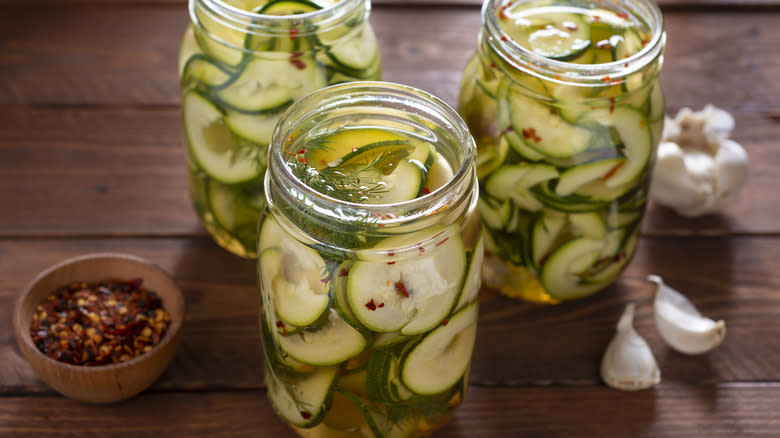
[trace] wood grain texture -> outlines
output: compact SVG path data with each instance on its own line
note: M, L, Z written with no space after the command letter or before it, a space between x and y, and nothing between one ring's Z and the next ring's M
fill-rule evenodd
M538 306L512 301L486 289L482 294L477 345L472 370L473 383L480 385L599 385L599 361L626 303L637 303L636 329L652 346L665 380L696 385L723 382L780 381L780 326L775 322L780 310L780 278L775 261L780 259L780 238L710 239L644 239L624 276L612 287L590 298L557 306ZM0 362L0 394L49 392L30 371L15 346L10 325L10 306L25 283L43 268L62 259L86 252L114 250L135 254L155 262L172 275L182 289L188 304L180 347L168 371L154 388L191 390L257 388L262 386L262 365L257 322L258 308L253 263L228 254L206 239L166 239L12 240L0 241L0 356L7 359ZM710 354L690 357L670 351L655 332L652 314L653 285L645 280L648 273L660 274L670 285L686 293L707 317L726 320L728 333L724 344Z
M0 115L0 186L15 188L0 191L0 205L13 206L0 216L0 236L126 236L205 235L190 203L187 183L183 129L179 109L100 108L96 109L12 106ZM764 211L780 211L780 192L764 189L774 185L780 161L780 148L776 147L778 123L738 113L735 138L747 148L751 159L751 172L739 200L723 214L694 219L686 219L665 208L650 204L643 232L655 236L718 235L753 233L762 234L780 234L780 222Z
M453 437L485 438L503 437L590 438L594 437L627 438L663 437L694 438L705 436L715 438L774 438L780 422L780 413L773 404L780 398L780 384L735 384L700 386L662 384L654 389L635 393L628 393L597 387L472 388L448 425L433 435L434 438ZM0 397L0 435L18 438L38 438L70 436L77 431L79 437L88 438L110 435L116 438L168 437L173 438L198 436L219 437L256 437L293 438L297 436L274 415L263 391L188 393L146 393L118 405L99 407L75 403L59 397Z

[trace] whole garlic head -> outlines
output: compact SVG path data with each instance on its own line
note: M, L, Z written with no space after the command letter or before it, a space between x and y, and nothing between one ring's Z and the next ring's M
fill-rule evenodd
M653 173L650 194L655 201L672 208L683 216L692 217L720 211L734 201L747 176L748 162L747 152L737 143L728 139L734 126L734 119L729 113L708 104L701 111L695 112L687 108L682 108L674 119L666 118L662 140L658 147L657 160Z
M617 325L617 333L610 342L602 359L601 368L601 376L606 384L616 389L627 390L638 390L648 388L660 382L660 371L649 345L633 328L634 304L628 304Z
M694 355L704 353L718 346L725 339L726 328L723 320L717 322L702 316L692 303L682 294L666 285L658 275L650 275L647 279L657 284L657 290L654 305L654 311L656 327L664 341L674 349L682 353Z

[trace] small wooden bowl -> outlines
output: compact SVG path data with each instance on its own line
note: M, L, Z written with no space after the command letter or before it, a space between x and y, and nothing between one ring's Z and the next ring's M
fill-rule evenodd
M93 403L112 403L129 398L139 393L157 380L166 369L178 346L184 313L184 299L179 289L165 272L146 260L130 255L110 253L84 255L68 259L51 267L37 275L26 288L16 302L13 317L13 325L17 343L25 358L43 381L54 390L72 399ZM45 356L35 345L30 334L31 323L35 308L59 287L74 282L97 282L109 278L127 279L142 278L144 287L158 293L170 318L170 325L160 343L154 346L151 350L123 363L97 366L84 366L67 364Z

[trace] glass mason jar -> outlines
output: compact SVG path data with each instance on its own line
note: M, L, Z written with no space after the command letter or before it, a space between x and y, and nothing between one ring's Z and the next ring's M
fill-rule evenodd
M263 184L267 150L275 124L283 110L299 97L327 85L350 81L380 78L381 62L374 33L368 21L370 0L189 0L190 22L182 40L179 59L184 123L187 143L190 195L200 220L219 244L233 253L254 258L258 215L264 201Z
M483 282L509 296L537 302L553 303L590 295L608 286L623 270L635 251L650 183L649 179L664 121L664 97L658 80L665 41L661 13L652 0L616 0L588 2L569 0L552 3L546 0L487 0L482 7L482 25L478 49L463 71L458 108L478 144L477 172L480 183L479 209L486 234Z
M275 411L301 435L308 437L378 437L425 436L445 423L464 396L475 338L483 245L477 206L478 191L474 163L476 148L465 124L454 110L435 97L407 86L378 82L358 82L329 87L301 99L284 113L273 136L266 176L266 209L260 221L258 245L258 280L262 306L261 321L267 391Z

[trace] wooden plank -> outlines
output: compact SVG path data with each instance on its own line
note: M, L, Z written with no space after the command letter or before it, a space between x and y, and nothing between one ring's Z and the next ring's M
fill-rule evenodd
M0 191L0 204L9 207L0 217L0 236L48 236L205 235L189 202L186 172L183 128L179 109L99 108L95 109L10 106L0 116L0 186L14 189ZM667 209L650 206L643 231L649 235L719 235L738 233L780 233L780 224L769 211L780 211L780 192L764 190L774 185L780 162L780 150L775 146L778 123L738 113L736 138L748 149L751 159L751 174L739 199L725 214L696 219L685 219Z
M112 7L57 7L57 13L42 14L37 9L6 7L0 15L0 90L0 104L82 104L177 105L180 99L176 74L176 58L180 36L188 20L186 10L180 6L134 7L120 5ZM702 106L708 102L757 118L770 116L779 112L780 90L775 78L780 76L780 53L773 49L780 45L780 33L775 32L776 14L758 11L734 13L697 10L693 12L669 12L665 18L669 38L663 77L670 112L684 106ZM401 8L380 6L372 10L372 21L380 40L385 79L417 86L455 104L462 67L476 47L480 20L477 8ZM397 23L405 23L404 32L397 32Z
M41 7L55 4L59 6L107 4L112 5L118 4L151 5L185 5L188 0L87 0L37 0L32 3L28 0L0 0L0 5L22 5L30 7ZM733 8L760 7L772 8L780 5L780 1L776 0L659 0L655 2L664 9L684 7L729 7ZM429 6L464 6L477 7L482 4L482 0L372 0L372 5L410 7Z
M572 438L602 436L621 438L666 437L690 438L704 436L716 438L747 437L775 437L780 423L780 412L776 408L780 395L780 384L766 384L695 386L663 384L653 390L631 393L596 387L472 388L450 422L435 437L482 437L535 436ZM107 406L96 406L75 403L60 397L0 397L0 435L18 438L63 437L77 435L86 438L110 435L117 438L216 436L245 437L267 436L286 438L297 436L276 417L262 390L245 392L179 393L146 393L120 404Z
M780 259L780 238L643 239L627 271L613 287L591 298L555 306L538 306L513 301L488 290L482 292L477 346L472 367L473 383L480 385L599 384L599 361L615 329L616 321L629 301L637 304L636 328L654 350L665 382L705 385L717 382L780 381L780 326L775 322L780 311L780 277L775 260ZM257 322L258 308L255 285L254 264L226 253L207 239L162 239L0 240L0 358L0 395L49 392L47 388L39 382L17 350L10 325L12 304L21 289L39 271L63 258L88 252L125 251L150 259L172 274L183 289L188 306L181 345L169 370L154 388L169 390L261 388L262 365ZM650 273L661 275L669 284L687 294L706 316L727 321L728 333L724 344L709 354L691 357L669 351L654 329L652 313L653 286L644 279Z

